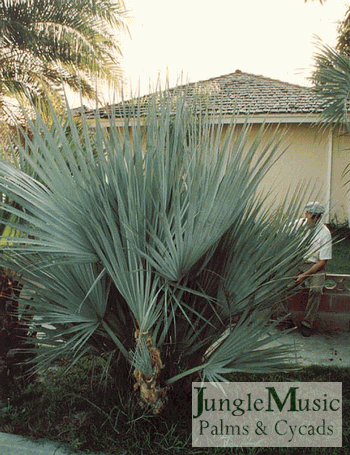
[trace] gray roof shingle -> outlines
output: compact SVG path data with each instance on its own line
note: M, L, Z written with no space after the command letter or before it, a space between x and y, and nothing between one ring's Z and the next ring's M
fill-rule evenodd
M233 73L201 81L187 84L170 89L170 93L175 95L181 91L186 90L186 97L193 100L196 95L200 95L198 99L202 99L210 112L225 115L264 115L320 114L324 108L324 101L317 94L313 88L296 85L265 77L246 73L237 70ZM100 109L96 113L102 118L106 117L114 109L117 117L124 117L135 103L135 99ZM150 94L141 98L141 115L146 114L148 102L154 95ZM87 115L92 115L97 111L89 111Z

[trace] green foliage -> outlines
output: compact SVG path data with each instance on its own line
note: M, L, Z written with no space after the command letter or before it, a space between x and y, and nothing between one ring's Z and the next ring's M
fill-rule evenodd
M349 28L350 24L350 9L348 8L342 20L340 21L339 21L337 30L338 34L337 39L337 44L336 46L338 51L339 51L343 54L350 55L350 37L349 32L350 32Z
M132 372L143 401L157 412L165 406L169 391L178 380L190 382L194 375L219 381L233 371L279 371L287 368L286 349L281 347L264 348L276 337L269 332L268 316L260 310L270 308L281 297L293 269L307 249L304 229L293 224L300 212L301 189L276 212L269 208L268 198L259 192L259 184L280 153L278 136L266 136L264 127L249 142L250 129L248 125L227 127L204 112L194 119L186 106L186 93L180 93L175 100L167 92L155 101L150 100L147 118L141 118L139 105L129 108L124 127L118 128L113 114L108 129L103 129L97 117L92 127L83 118L82 135L71 116L65 124L52 112L53 124L49 128L39 114L35 123L28 119L32 133L25 143L16 145L21 161L31 170L27 172L4 161L0 165L0 190L5 196L3 210L17 218L8 224L21 233L3 246L2 262L21 276L21 281L31 296L31 307L22 313L24 319L35 315L42 344L51 348L38 349L38 368L44 368L61 355L71 354L75 361L88 352L105 357L111 365L121 364L120 370ZM17 206L7 203L9 197Z
M317 92L323 100L321 117L323 121L330 125L337 126L341 125L347 127L348 123L347 115L348 105L348 98L350 83L350 56L320 42L318 44L318 52L315 56L315 71L313 75L313 81Z
M327 265L327 273L344 274L349 274L350 272L349 262L350 246L350 229L346 226L334 226L330 225L333 240L332 253L332 258Z
M0 110L2 119L13 125L16 119L23 119L18 106L17 99L29 106L28 100L44 110L47 105L46 97L48 93L58 106L62 104L62 86L68 87L72 90L92 99L96 99L95 78L99 77L118 87L122 77L120 58L120 35L128 30L125 20L126 10L122 1L100 0L96 1L86 0L7 0L0 3Z
M15 275L8 270L0 267L0 366L0 397L14 381L23 387L34 378L28 373L29 367L28 363L35 355L31 352L26 351L34 347L34 342L35 334L31 333L28 324L22 320L17 299L21 289L21 287Z

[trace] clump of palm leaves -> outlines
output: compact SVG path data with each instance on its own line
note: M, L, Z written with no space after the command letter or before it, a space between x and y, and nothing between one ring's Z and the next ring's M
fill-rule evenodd
M3 209L17 218L10 225L20 233L3 244L2 262L17 273L31 300L29 307L24 296L19 299L23 320L33 317L40 335L36 358L37 368L43 368L62 355L70 354L73 362L88 353L102 356L133 384L140 392L140 401L157 413L165 406L169 391L177 381L189 382L194 378L219 382L230 372L270 372L287 368L285 347L267 346L276 336L269 323L269 309L281 297L293 269L303 253L300 243L304 234L291 223L300 211L298 194L276 212L269 208L268 198L260 193L259 185L281 151L278 138L269 139L263 127L253 138L248 125L227 125L207 113L194 115L186 104L186 93L180 94L169 102L170 93L165 93L154 102L150 98L147 115L142 118L140 106L129 107L123 120L112 113L108 127L103 128L99 119L82 119L82 131L77 128L72 117L64 124L52 111L53 123L50 129L39 116L34 123L28 119L32 135L23 145L16 144L20 158L31 170L26 172L5 161L0 164L0 191L18 205L9 204L3 199Z
M96 95L94 77L101 77L110 84L120 84L122 75L120 60L121 53L120 44L120 35L127 31L126 10L123 1L100 0L92 2L88 0L36 0L26 1L13 0L0 3L0 15L2 19L0 25L0 114L9 124L13 124L14 114L18 120L22 118L17 99L28 106L28 99L45 110L47 91L58 106L62 105L62 84L94 101Z

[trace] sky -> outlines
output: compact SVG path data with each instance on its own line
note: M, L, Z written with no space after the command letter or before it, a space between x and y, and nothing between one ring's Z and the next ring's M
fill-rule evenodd
M337 22L343 18L350 0L328 0L322 5L316 0L306 3L302 0L158 0L124 0L129 13L129 26L131 38L123 36L124 67L126 83L125 92L136 93L139 87L141 93L148 93L150 88L154 87L158 77L164 85L168 74L170 85L175 85L177 81L188 82L199 81L231 73L237 70L302 85L309 85L308 77L313 63L313 57L316 51L315 36L320 37L325 44L335 45Z

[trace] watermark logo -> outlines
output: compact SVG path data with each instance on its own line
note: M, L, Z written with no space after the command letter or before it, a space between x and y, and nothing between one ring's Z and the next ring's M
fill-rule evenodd
M192 384L192 445L198 447L230 447L241 446L278 447L342 447L342 382L270 382L222 383L196 382Z

